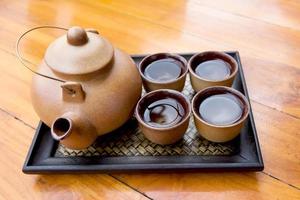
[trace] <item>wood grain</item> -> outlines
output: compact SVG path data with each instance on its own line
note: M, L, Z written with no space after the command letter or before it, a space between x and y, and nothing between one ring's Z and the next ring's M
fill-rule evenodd
M271 59L277 62L288 64L297 67L299 62L299 48L300 40L299 31L278 26L259 20L252 19L204 6L200 3L187 1L176 1L171 4L169 4L164 1L157 1L156 8L156 12L151 11L152 2L146 0L138 3L131 1L126 5L126 9L122 8L122 1L112 1L109 5L104 5L117 12L122 12L128 15L162 25L171 29L179 31L189 35L197 36L202 39L234 49L239 49L243 54L250 55L260 58L264 58ZM100 9L103 5L101 3L93 5ZM278 10L277 14L281 13Z
M203 5L220 10L232 13L232 14L239 15L245 17L250 18L268 23L275 24L286 28L290 28L300 30L300 20L298 16L299 14L300 5L299 1L272 0L264 1L259 1L245 0L241 1L229 0L225 1L219 0L213 1L205 0L203 1L194 1L195 3Z
M285 182L291 184L299 189L300 187L300 152L298 148L300 144L300 120L291 116L278 112L263 105L252 102L253 107L254 115L263 154L265 164L265 168L264 172L276 177Z
M0 63L0 70L1 68L0 79L1 79L0 90L3 94L0 99L0 108L4 110L17 118L21 119L25 121L32 127L36 127L39 120L38 116L35 113L32 107L30 96L30 86L32 73L24 67L21 67L17 58L13 55L0 50L0 56L2 60Z
M155 199L204 199L248 199L252 200L261 199L296 199L300 198L300 192L283 183L274 181L274 179L261 173L199 173L187 174L189 173L181 174L170 173L168 174L149 174L121 175L121 179L140 190L145 192L145 194Z
M242 1L185 1L181 0L167 1L160 0L150 1L117 0L113 1L17 1L1 0L0 5L0 39L0 77L1 81L0 88L1 95L0 102L0 147L3 153L0 159L0 199L93 199L97 198L108 199L141 199L146 198L141 192L154 199L175 199L179 198L196 199L220 198L225 199L300 199L300 154L298 148L300 144L299 134L300 118L300 37L300 4L296 1L283 1L269 0L262 2L246 0ZM45 24L49 24L67 27L74 25L96 28L117 46L130 53L149 53L162 51L177 52L188 52L210 50L236 50L240 51L252 104L265 163L264 173L244 173L146 174L124 174L111 176L107 175L63 175L31 176L22 174L21 168L34 132L32 128L37 125L38 118L31 105L29 91L32 74L20 65L14 54L15 42L20 33L31 27ZM25 57L33 63L38 64L43 56L45 48L61 32L44 30L34 33L21 44ZM134 190L121 183L129 184Z
M250 94L250 98L260 103L292 115L297 117L299 120L300 116L300 70L290 66L279 63L274 62L241 55L242 57L242 62L245 75Z

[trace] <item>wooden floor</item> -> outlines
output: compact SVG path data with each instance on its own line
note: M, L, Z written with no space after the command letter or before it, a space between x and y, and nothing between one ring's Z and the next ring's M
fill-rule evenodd
M294 0L285 1L275 0L258 1L250 0L215 0L191 1L175 0L171 1L155 0L125 1L121 0L89 1L22 1L0 0L0 95L0 199L163 199L300 199L300 1ZM252 104L265 164L265 171L255 173L239 172L233 173L136 174L46 175L24 175L21 169L39 119L32 108L29 93L32 73L21 66L15 55L15 42L20 33L34 26L48 24L69 27L73 25L96 28L116 46L130 53L179 52L192 52L210 50L238 50L241 56ZM46 46L59 32L40 31L31 35L21 45L26 59L35 64L41 60Z

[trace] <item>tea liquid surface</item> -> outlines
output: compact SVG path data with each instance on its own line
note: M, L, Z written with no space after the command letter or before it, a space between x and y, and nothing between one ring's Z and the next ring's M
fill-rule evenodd
M216 81L221 80L223 80L230 76L230 65L226 62L222 60L218 59L214 59L216 60L211 60L200 63L195 69L195 73L201 77L205 79Z
M174 80L180 76L181 75L182 67L181 69L182 63L174 59L170 58L166 58L164 59L157 60L149 64L145 69L144 75L148 78L155 81L160 82L166 82Z
M227 94L223 94L213 95L207 98L200 104L199 109L200 117L207 122L214 125L227 125L232 124L234 123L240 119L243 113L243 107L240 101L233 95L229 93Z
M154 127L167 127L172 126L178 123L182 120L185 113L183 106L175 99L171 98L166 98L164 99L158 100L150 104L146 109L143 116L146 123Z

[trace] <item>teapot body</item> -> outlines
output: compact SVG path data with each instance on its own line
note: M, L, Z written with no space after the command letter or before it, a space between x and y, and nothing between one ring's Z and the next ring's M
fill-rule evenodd
M136 66L130 56L115 47L111 59L106 65L100 69L90 73L78 75L60 73L50 68L44 59L40 65L38 71L41 74L47 74L52 77L66 81L63 83L36 75L33 77L31 93L33 106L40 119L50 127L55 139L59 140L67 147L74 149L80 149L85 148L92 144L98 136L111 132L119 127L132 117L135 106L140 97L142 88L142 82Z

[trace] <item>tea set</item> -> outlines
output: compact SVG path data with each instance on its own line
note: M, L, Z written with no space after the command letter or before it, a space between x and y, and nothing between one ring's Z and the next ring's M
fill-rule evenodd
M213 142L226 142L235 138L240 132L249 113L249 102L243 94L231 87L238 70L238 65L232 57L222 52L208 51L196 54L188 61L180 55L168 53L159 53L146 56L137 66L128 54L115 47L94 29L85 29L76 26L66 30L66 34L56 39L48 46L43 59L33 77L31 92L33 106L40 119L51 128L51 134L54 139L59 141L66 147L72 149L83 149L93 144L97 137L111 132L121 126L133 116L137 119L140 129L146 138L154 143L165 145L175 143L181 139L185 133L190 122L190 117L193 116L196 129L203 138ZM191 102L182 92L188 73L193 88L196 93ZM23 61L17 45L17 56ZM141 97L142 87L146 90L146 94ZM46 27L37 27L26 32L26 33L36 29Z

